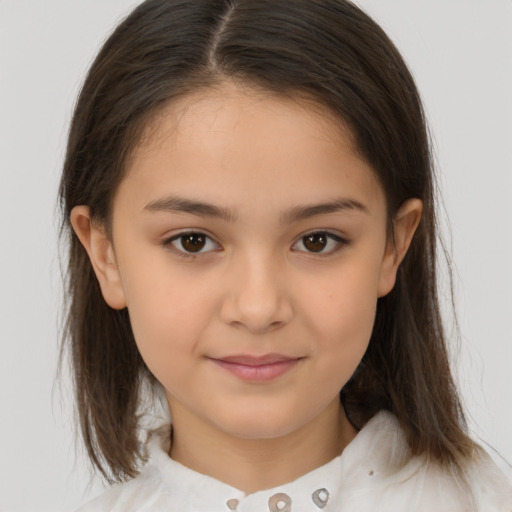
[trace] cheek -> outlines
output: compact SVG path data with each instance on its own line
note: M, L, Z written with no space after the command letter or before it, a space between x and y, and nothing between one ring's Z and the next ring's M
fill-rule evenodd
M127 303L132 328L136 342L142 357L156 378L165 385L165 376L180 371L182 359L196 353L198 342L214 311L214 301L205 288L198 289L198 282L192 282L183 275L173 275L169 272L158 272L154 267L151 272L140 272L136 279L131 273L131 280L125 284ZM159 276L158 280L153 276Z
M359 297L355 293L348 298L344 297L340 300L331 300L324 308L325 319L323 323L327 352L335 354L338 359L346 360L348 364L355 360L359 363L368 345L374 325L376 309L376 299L365 297Z
M377 300L376 284L377 280L374 274L367 268L367 272L359 272L353 271L345 275L341 272L338 278L327 283L308 298L308 306L311 314L309 318L314 325L313 330L317 332L316 340L319 359L326 370L324 375L332 375L334 379L339 379L340 389L351 376L359 364L367 348L372 332L375 319Z

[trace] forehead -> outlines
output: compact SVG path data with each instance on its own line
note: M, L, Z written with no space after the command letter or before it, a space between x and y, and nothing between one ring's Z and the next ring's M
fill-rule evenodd
M236 83L228 80L207 88L201 88L179 97L158 110L154 114L145 125L141 139L136 149L149 148L156 145L174 132L198 121L211 128L220 128L210 123L214 120L227 120L226 114L233 114L232 121L237 122L237 115L250 116L262 111L290 120L299 116L301 123L296 128L308 128L323 137L331 138L337 145L340 141L340 137L357 152L351 131L341 117L337 115L311 95L300 91L290 91L290 93L278 93L252 84Z
M179 192L188 195L205 194L231 206L244 205L248 197L258 198L266 204L288 201L307 202L322 201L329 195L338 195L348 192L365 195L367 199L381 199L382 191L372 168L357 153L350 130L326 108L308 98L280 96L256 89L225 84L221 87L199 91L183 97L161 109L148 124L140 143L133 152L122 188L131 183L134 190L151 201L150 194Z

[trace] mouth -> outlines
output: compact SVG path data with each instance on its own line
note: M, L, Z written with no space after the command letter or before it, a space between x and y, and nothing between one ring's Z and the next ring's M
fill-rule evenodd
M213 363L242 380L257 382L264 382L276 379L289 371L297 365L299 361L303 359L302 357L290 357L278 354L267 354L262 356L242 355L244 354L215 358L209 358Z

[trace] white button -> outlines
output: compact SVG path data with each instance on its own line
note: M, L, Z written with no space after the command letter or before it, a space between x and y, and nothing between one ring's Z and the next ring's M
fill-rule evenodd
M236 511L238 507L239 503L239 500L237 499L231 499L227 501L227 505L230 510L232 511Z
M325 507L329 499L330 494L329 493L327 489L323 488L315 491L312 496L313 501L317 507L321 508Z
M287 494L283 493L277 493L270 498L268 503L270 512L291 512L291 508L292 500Z

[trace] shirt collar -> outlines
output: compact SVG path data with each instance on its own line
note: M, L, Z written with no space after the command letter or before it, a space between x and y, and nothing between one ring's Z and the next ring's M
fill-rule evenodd
M395 419L390 413L382 412L375 416L358 434L341 455L322 466L304 475L292 482L270 489L247 495L242 491L206 475L196 472L168 457L170 434L170 425L165 425L155 430L147 445L149 460L146 467L157 470L166 493L172 496L172 501L176 510L182 509L213 512L250 512L254 511L289 512L293 504L294 509L320 510L328 504L335 503L345 480L352 479L357 475L369 479L381 470L375 456L376 452L368 444L369 439L374 443L379 441L375 437L375 433L384 430L388 431L388 438L390 430L396 432ZM394 443L387 444L386 453L387 467ZM362 458L362 448L368 456ZM381 447L377 452L383 452Z

